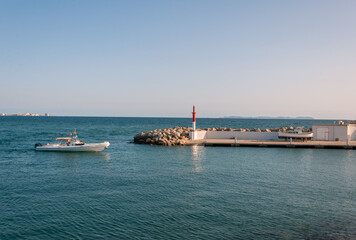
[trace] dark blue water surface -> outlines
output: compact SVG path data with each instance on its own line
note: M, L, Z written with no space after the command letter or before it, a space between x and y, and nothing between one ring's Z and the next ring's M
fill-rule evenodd
M348 150L208 147L174 147L139 145L131 143L134 135L140 132L159 128L179 126L190 126L190 119L137 118L49 117L0 117L0 239L356 239L356 150ZM65 153L37 152L32 148L36 142L52 142L57 137L67 136L74 128L84 142L110 141L110 148L100 153ZM268 128L286 126L301 126L310 127L312 123L323 121L283 120L206 119L198 119L198 127Z

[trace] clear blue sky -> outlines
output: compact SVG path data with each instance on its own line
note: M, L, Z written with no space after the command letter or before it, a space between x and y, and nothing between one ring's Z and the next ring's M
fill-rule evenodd
M0 112L10 113L25 112L49 113L59 115L124 116L170 116L189 117L192 104L197 104L198 117L218 117L230 115L251 116L312 116L318 118L337 118L356 119L356 1L314 1L310 0L300 1L210 1L206 0L172 1L108 1L76 1L0 0Z

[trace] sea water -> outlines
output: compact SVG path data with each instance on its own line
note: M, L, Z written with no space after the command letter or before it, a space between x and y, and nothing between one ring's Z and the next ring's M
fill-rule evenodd
M356 150L265 148L211 147L195 146L175 147L140 145L132 143L134 135L143 131L176 126L190 126L190 119L168 118L41 117L0 117L0 239L356 239ZM57 137L65 137L75 129L84 143L110 141L110 147L101 153L72 153L38 152L34 151L34 144L52 142ZM269 128L285 126L298 126L311 127L311 124L324 121L308 120L197 119L197 127Z

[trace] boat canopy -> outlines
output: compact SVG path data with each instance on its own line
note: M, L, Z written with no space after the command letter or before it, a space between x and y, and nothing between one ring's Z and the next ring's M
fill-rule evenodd
M59 138L56 138L56 141L67 140L71 140L71 137L63 137Z

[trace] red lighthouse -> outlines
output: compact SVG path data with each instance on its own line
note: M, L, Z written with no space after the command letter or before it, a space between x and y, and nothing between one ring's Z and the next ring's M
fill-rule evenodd
M196 129L196 114L195 107L193 104L193 113L192 111L193 118L192 127L194 132Z

